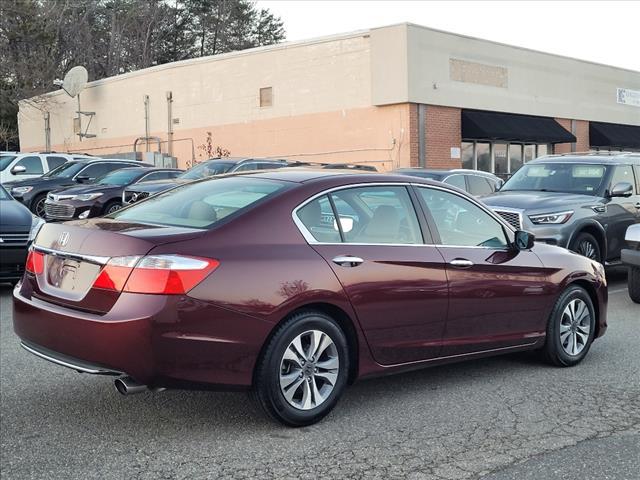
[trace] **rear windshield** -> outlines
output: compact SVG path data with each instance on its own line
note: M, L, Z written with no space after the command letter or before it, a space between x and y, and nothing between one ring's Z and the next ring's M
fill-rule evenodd
M215 175L219 175L228 172L233 167L234 163L230 163L217 161L212 161L199 164L180 175L179 178L183 178L191 180L195 180L204 178Z
M126 168L118 170L108 173L95 181L95 183L103 185L116 185L120 186L127 185L134 181L141 173L139 169L135 168Z
M210 228L223 219L237 212L243 211L284 189L288 183L270 180L245 177L228 177L193 183L176 188L152 197L140 203L116 212L106 217L125 221L195 228Z

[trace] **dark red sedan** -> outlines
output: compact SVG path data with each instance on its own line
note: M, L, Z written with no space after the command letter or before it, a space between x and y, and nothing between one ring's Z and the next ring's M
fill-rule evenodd
M14 290L14 325L25 349L45 359L83 372L117 375L116 385L122 393L165 388L250 388L267 414L290 426L302 426L318 421L333 408L349 382L364 377L523 350L540 350L547 360L558 366L573 366L585 357L593 340L605 333L607 294L603 266L559 247L533 243L532 235L514 229L476 200L452 187L420 178L324 170L286 169L275 171L208 179L183 186L101 218L43 226L30 252L23 281Z

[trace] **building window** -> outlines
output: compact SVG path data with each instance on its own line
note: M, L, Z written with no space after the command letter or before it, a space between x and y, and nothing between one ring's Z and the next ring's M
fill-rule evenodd
M509 168L509 173L513 173L521 167L523 163L522 150L522 144L515 144L513 143L509 145L509 161L510 159Z
M268 107L272 106L273 99L272 88L273 87L263 87L265 88L260 88L259 93L260 107Z
M491 159L491 144L478 142L476 145L476 169L482 171L491 172L493 171Z
M504 178L508 177L520 168L523 164L536 158L553 153L553 146L550 144L532 144L480 141L467 140L461 143L461 156L462 168L471 169L475 169L493 173Z
M494 169L495 174L509 174L508 149L508 144L504 143L493 143Z
M474 163L475 158L474 147L475 146L474 142L462 142L461 147L461 154L462 168L469 169L474 169Z

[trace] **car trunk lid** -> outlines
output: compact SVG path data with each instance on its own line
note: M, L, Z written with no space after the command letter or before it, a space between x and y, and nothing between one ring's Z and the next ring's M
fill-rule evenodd
M44 267L42 272L35 275L27 274L26 280L37 298L72 308L99 313L105 313L109 311L119 296L121 292L94 288L94 282L108 261L115 257L143 256L157 246L189 239L202 235L206 231L187 228L161 226L117 221L102 218L77 222L70 222L62 224L50 223L43 226L32 248L44 255Z

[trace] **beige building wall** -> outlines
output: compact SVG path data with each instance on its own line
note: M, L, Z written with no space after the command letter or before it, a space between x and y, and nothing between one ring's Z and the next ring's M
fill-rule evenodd
M374 105L409 102L423 104L528 114L560 118L640 125L640 107L617 103L617 88L640 90L640 72L612 67L435 30L411 24L371 29L372 100ZM399 67L403 64L407 65L406 71Z
M408 115L408 106L371 107L370 45L368 33L357 33L251 50L164 65L92 82L81 94L81 110L96 112L87 131L97 137L80 142L72 129L78 103L61 91L48 94L41 108L51 111L51 148L60 151L81 151L98 155L131 151L135 138L145 136L144 96L149 95L149 127L151 135L167 140L168 119L167 92L172 91L175 150L183 167L195 156L199 158L203 152L197 147L204 142L208 131L212 131L215 143L229 150L233 156L276 156L310 160L379 163L384 170L400 162ZM45 140L43 112L33 106L33 102L21 102L19 120L22 150L44 149ZM273 105L260 107L260 88L272 87ZM82 117L84 126L88 125L88 117Z

